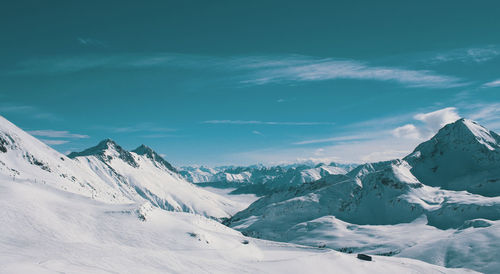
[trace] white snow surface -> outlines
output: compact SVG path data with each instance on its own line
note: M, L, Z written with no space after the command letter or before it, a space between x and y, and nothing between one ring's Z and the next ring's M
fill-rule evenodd
M374 256L371 262L357 260L354 256L333 251L249 238L211 219L189 213L164 211L147 203L116 204L104 203L87 197L56 189L48 185L2 177L0 181L0 217L2 221L0 228L0 273L225 273L322 273L326 270L341 273L472 273L464 269L447 269L411 259Z

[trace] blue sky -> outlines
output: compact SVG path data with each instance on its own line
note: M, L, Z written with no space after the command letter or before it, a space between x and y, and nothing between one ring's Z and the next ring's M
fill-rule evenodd
M416 144L430 137L439 127L460 117L475 119L492 130L500 131L500 37L499 2L495 1L249 1L151 1L139 3L135 1L13 1L0 4L0 114L62 152L81 150L105 138L111 138L130 150L143 143L152 147L176 165L195 164L217 165L226 164L276 163L308 159L345 162L362 162L383 160L403 156L412 150Z

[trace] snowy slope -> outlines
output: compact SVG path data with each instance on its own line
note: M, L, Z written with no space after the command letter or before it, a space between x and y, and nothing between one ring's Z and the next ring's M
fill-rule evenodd
M466 226L474 219L500 220L500 197L486 197L462 191L451 191L423 185L411 174L409 165L404 161L398 160L360 166L346 175L333 175L316 182L265 196L231 218L228 223L232 227L248 235L260 238L318 246L325 246L342 251L367 252L371 254L402 254L405 249L421 243L420 239L435 239L434 236L449 236L452 232L442 233L443 229L457 230ZM478 257L465 257L459 262L449 251L459 252L458 246L453 249L441 249L439 256L447 257L447 261L431 260L420 255L412 257L421 259L451 267L466 267L479 269L477 261L485 258ZM500 241L500 231L493 230L490 240ZM415 222L424 218L426 223L420 225L409 225L404 223ZM497 246L490 246L488 251L494 253L500 252ZM500 266L490 264L481 266L490 270ZM365 229L376 224L379 229ZM420 238L415 235L410 236L412 231L419 234ZM400 233L403 237L391 237Z
M498 135L469 120L462 119L444 127L431 140L421 144L406 159L361 165L345 175L330 175L311 183L280 191L270 193L231 218L227 223L245 234L268 239L291 242L315 246L324 246L347 252L352 251L413 257L446 266L459 267L464 266L491 273L500 270L500 265L494 263L495 259L486 254L497 254L500 250L497 246L489 243L500 241L500 232L497 224L500 217L500 198L497 193L497 173L500 169ZM458 244L451 244L455 240L472 247L487 249L476 252L477 256L464 256ZM436 247L433 253L426 252L434 243ZM439 241L435 238L446 237L447 242Z
M141 146L133 152L128 152L112 141L108 139L80 153L73 153L69 156L77 159L69 158L59 153L17 127L0 116L0 177L10 180L27 180L85 196L108 203L126 203L150 201L153 205L168 210L190 212L216 218L228 217L242 207L238 204L223 197L204 190L184 180L170 164L149 148Z
M108 184L101 180L93 171L81 169L79 165L64 155L54 150L32 136L28 134L0 116L0 175L15 180L29 180L36 183L46 184L56 188L79 194L110 203L126 203L131 202L130 196L125 194L134 190L126 186L119 187L115 185Z
M465 192L449 191L423 185L410 172L410 166L404 161L397 160L373 164L365 164L345 175L333 175L316 182L268 195L255 202L245 210L235 215L231 220L232 225L248 233L255 233L260 236L266 235L271 238L280 237L290 226L327 215L332 215L344 221L357 224L394 224L413 221L424 214L428 217L430 224L440 228L459 227L465 220L479 218L500 219L500 197L484 197Z
M290 244L270 242L245 237L239 233L216 222L198 215L176 212L169 212L152 207L148 204L110 204L55 189L46 185L20 180L2 180L0 182L0 217L2 221L0 228L0 273L209 273L324 273L325 269L341 273L472 273L463 269L447 269L411 259L374 256L373 262L359 261L355 256L324 249L307 248Z
M80 168L97 173L102 180L111 185L126 185L131 187L134 191L131 199L139 201L145 199L160 208L171 211L179 211L195 213L216 218L227 217L239 208L235 203L223 197L204 190L184 180L170 164L148 147L142 145L132 152L127 151L113 141L108 139L101 142L96 146L78 153L72 153L68 156L80 164ZM109 176L113 173L117 176Z
M446 189L459 190L464 190L486 196L500 196L500 136L493 132L486 129L475 122L467 119L460 119L454 123L446 125L430 140L419 145L414 152L405 158L412 167L412 173L423 183L432 186L438 186Z
M497 273L500 268L500 262L496 258L498 251L498 242L500 238L500 221L491 221L483 219L473 220L456 229L441 230L428 225L425 217L420 218L411 223L404 223L393 225L357 225L344 222L332 216L325 216L307 222L299 223L286 232L291 242L305 245L326 247L349 253L383 254L388 256L407 257L421 260L435 264L450 267L465 267L488 273Z

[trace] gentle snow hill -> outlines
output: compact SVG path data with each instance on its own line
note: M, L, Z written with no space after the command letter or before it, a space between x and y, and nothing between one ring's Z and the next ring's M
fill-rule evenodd
M286 232L291 242L310 246L322 246L349 253L382 254L380 255L414 258L431 263L448 267L464 267L487 273L497 273L500 268L500 261L496 259L498 252L498 242L500 238L500 221L491 221L483 219L477 219L469 221L457 229L442 230L428 225L425 217L420 218L411 223L404 223L393 225L358 225L344 222L332 216L325 216L306 222L297 224Z
M216 218L228 217L241 208L239 204L228 199L199 188L183 179L170 164L149 148L141 146L134 151L138 153L127 151L109 139L105 140L97 145L82 152L69 154L76 159L69 158L54 150L0 116L0 174L13 180L27 180L34 183L43 184L59 189L86 196L103 202L120 204L149 201L154 205L167 210L190 212Z
M432 139L419 145L411 154L404 158L412 167L411 171L421 182L427 185L440 187L453 190L465 190L485 196L500 196L500 136L475 122L467 119L461 119L442 128Z
M464 269L449 269L406 258L373 257L373 262L359 261L355 256L325 249L309 248L291 244L271 242L249 238L213 220L189 213L164 211L149 204L109 204L29 181L0 176L0 218L2 222L0 229L0 273L190 273L323 273L327 271L342 273L473 273Z

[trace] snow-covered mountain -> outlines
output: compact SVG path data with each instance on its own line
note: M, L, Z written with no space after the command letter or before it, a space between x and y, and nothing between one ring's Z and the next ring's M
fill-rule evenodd
M181 168L180 173L188 180L203 186L208 186L238 188L232 193L237 194L251 194L264 195L270 192L318 180L327 175L340 174L344 174L351 170L356 165L331 163L329 164L319 164L306 163L302 164L295 164L272 166L269 167L261 165L257 165L245 167L231 167L205 168L187 167Z
M110 203L124 203L131 202L130 198L122 193L128 191L127 186L120 187L106 183L94 172L80 168L79 164L62 154L54 150L37 139L15 126L4 118L0 116L0 141L1 145L0 152L0 175L5 180L27 180L35 183L46 184L52 187L93 198L102 201Z
M223 197L199 188L183 179L169 163L151 149L143 145L130 152L108 139L101 142L96 146L78 153L72 153L67 157L54 150L0 116L0 142L2 146L0 156L0 176L14 180L26 180L36 183L46 184L56 188L85 196L108 203L114 203L149 202L155 206L168 210L190 212L216 218L228 217L240 207L235 203Z
M460 119L454 123L446 125L430 140L421 144L409 155L405 159L412 167L412 173L423 183L432 186L438 186L446 189L463 190L487 196L500 196L500 136L494 132L490 131L473 121L466 119Z
M362 165L343 175L330 175L312 183L300 184L284 190L271 192L232 217L227 224L247 235L268 239L318 246L324 246L347 252L373 252L377 254L407 256L450 267L468 267L482 271L494 273L500 269L500 265L492 262L496 260L482 251L473 256L463 256L460 245L435 240L434 235L444 236L480 248L488 248L487 254L497 254L500 250L497 246L489 243L500 241L500 198L496 192L500 183L496 171L500 170L498 142L498 135L469 120L461 119L443 128L429 141L418 146L414 152L403 159ZM423 230L431 232L420 237L423 241L412 240L408 233L421 234ZM431 243L439 244L430 256L425 250L433 247ZM395 238L390 240L392 234Z
M142 146L130 153L108 138L96 146L78 153L72 153L70 158L60 154L4 119L0 116L0 209L0 251L0 273L194 273L232 273L244 271L250 273L323 273L325 268L345 273L472 273L464 269L449 269L410 259L374 256L371 262L358 260L354 255L344 254L327 249L307 247L250 238L205 216L227 215L225 200L184 181L172 166L148 147Z
M203 166L184 166L186 167L181 167L179 172L184 178L190 182L195 183L201 183L210 182L214 181L214 176L221 171L217 168L211 168Z
M231 218L231 224L250 235L268 235L272 238L284 236L283 231L298 223L328 215L332 215L348 223L377 225L410 222L425 214L429 220L429 224L441 228L459 227L468 219L484 218L492 220L500 219L500 197L485 197L465 192L450 191L424 185L417 180L410 172L410 167L404 160L393 161L362 165L346 175L332 175L315 182L273 193L262 198ZM250 217L251 223L247 222Z
M142 145L131 152L124 149L113 141L108 139L101 142L96 146L77 153L67 155L76 161L83 169L94 172L106 183L112 185L122 185L126 186L123 194L133 200L144 199L160 208L172 211L178 211L191 212L218 218L227 217L238 208L232 201L197 187L183 179L171 165L149 147ZM132 188L132 192L127 191Z

